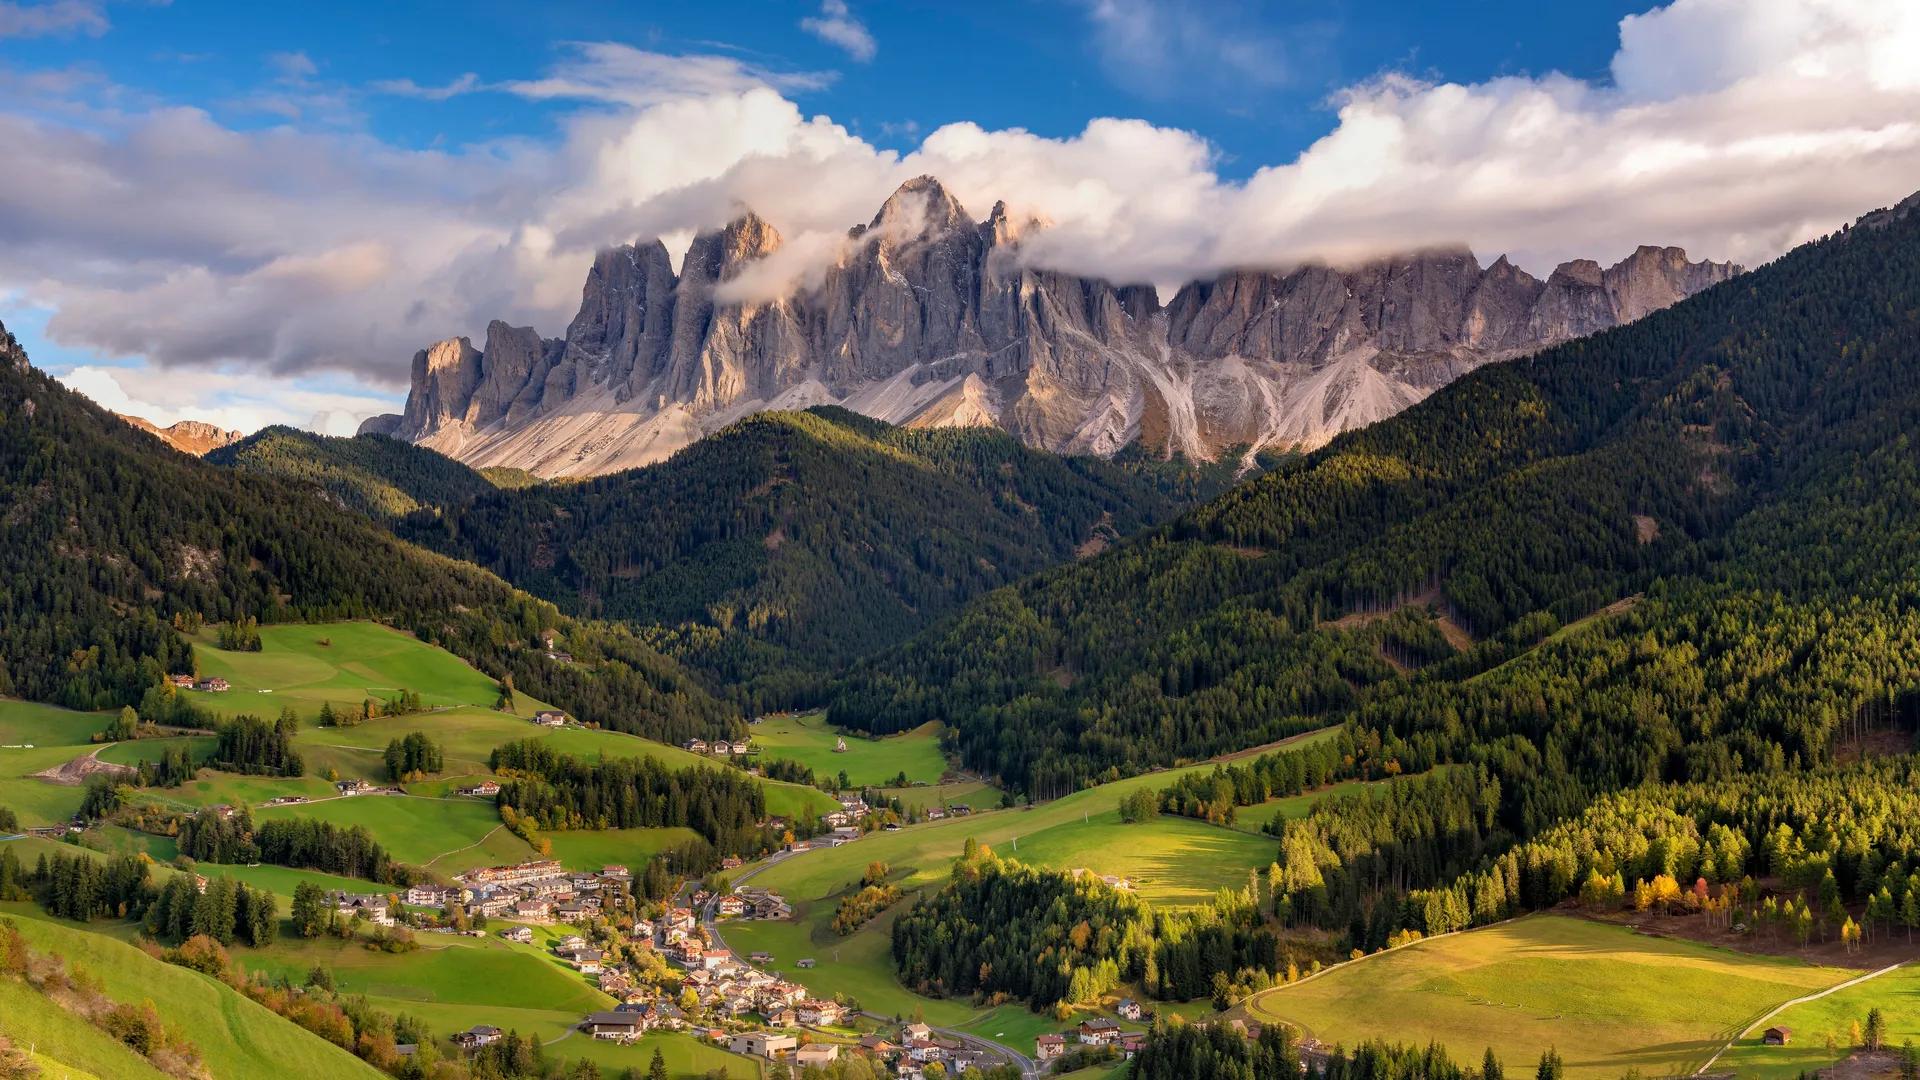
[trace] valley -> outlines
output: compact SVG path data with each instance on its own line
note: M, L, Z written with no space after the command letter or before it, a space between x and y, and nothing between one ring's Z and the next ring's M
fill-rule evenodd
M1742 272L1648 247L1614 269L1570 263L1545 282L1447 250L1353 268L1234 272L1173 299L1024 266L1004 207L982 227L934 180L903 186L826 273L827 310L784 299L746 311L725 287L780 244L758 217L699 234L683 267L635 247L603 254L565 340L496 323L483 351L458 338L421 353L406 417L350 440L272 428L194 456L178 453L8 352L0 392L0 826L0 1052L53 1076L389 1075L401 1079L1029 1080L1044 1073L1116 1080L1491 1080L1538 1065L1538 1077L1878 1075L1919 1068L1912 939L1920 914L1920 484L1920 196ZM1097 414L975 354L1023 325L1079 341ZM1295 380L1351 392L1318 428L1235 426L1217 380L1239 378L1296 421ZM598 459L558 436L605 393L688 439L615 444ZM1016 349L1076 362L1036 329ZM538 463L506 451L550 433ZM887 401L895 426L846 406Z

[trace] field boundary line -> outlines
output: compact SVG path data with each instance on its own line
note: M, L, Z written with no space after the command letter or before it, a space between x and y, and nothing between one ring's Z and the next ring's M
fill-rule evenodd
M1913 961L1901 961L1877 970L1865 973L1817 992L1792 999L1779 1004L1738 1030L1730 1040L1712 1055L1693 1075L1698 1076L1704 1075L1723 1054L1756 1028L1770 1020L1786 1009L1821 999L1838 992L1883 976L1908 965Z

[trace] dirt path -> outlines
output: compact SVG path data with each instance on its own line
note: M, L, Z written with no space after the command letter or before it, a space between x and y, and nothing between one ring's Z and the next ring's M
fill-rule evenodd
M1903 961L1856 977L1814 993L1795 998L1777 1005L1741 1029L1695 1072L1696 1076L1704 1075L1724 1053L1753 1031L1787 1009L1820 999L1895 971L1909 963Z
M496 826L478 840L470 844L461 846L439 854L424 864L424 868L431 869L436 862L458 853L482 845L493 835L505 827L504 824Z
M98 754L110 744L103 744L58 766L42 770L33 774L34 778L65 786L78 786L84 784L90 776L101 773L123 776L137 774L136 768L98 760Z

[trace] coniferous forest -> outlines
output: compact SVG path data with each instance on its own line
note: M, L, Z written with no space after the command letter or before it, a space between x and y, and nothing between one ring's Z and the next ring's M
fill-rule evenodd
M1070 1013L1124 994L1227 1005L1291 970L1300 941L1318 956L1349 956L1550 908L1710 911L1766 940L1846 940L1920 928L1920 776L1911 756L1920 714L1920 210L1880 213L1638 322L1464 376L1401 414L1230 482L1231 465L1054 458L996 432L900 430L837 410L751 417L662 465L576 484L502 485L413 446L265 431L204 463L172 452L21 362L0 367L0 694L87 710L128 709L100 734L114 742L177 726L181 744L85 780L80 820L171 831L184 859L293 867L396 886L419 880L364 827L169 808L128 797L127 784L179 788L205 768L258 779L306 776L296 716L206 715L165 679L195 673L199 634L234 652L262 649L262 624L375 618L465 659L497 683L506 710L523 694L590 725L667 742L746 736L763 709L821 706L841 729L886 736L941 722L948 765L1004 788L1008 807L1257 746L1266 751L1139 786L1116 809L1130 825L1164 814L1225 826L1278 797L1322 796L1249 832L1274 859L1207 903L1165 911L1090 874L1033 866L974 844L914 900L882 870L838 898L843 935L888 925L894 971L915 992ZM577 756L530 738L492 749L500 823L542 853L540 832L683 827L697 835L634 875L643 900L665 902L692 875L817 834L822 821L773 822L762 779L814 777L799 763L751 773L716 760L674 769L652 756ZM141 918L159 940L264 943L278 920L270 893L177 877L157 888L142 857L60 855L31 868L0 860L0 892L73 920ZM1332 1048L1305 1065L1283 1028L1253 1038L1167 1023L1133 1065L1136 1077L1482 1077L1433 1048ZM454 747L403 727L379 761L396 782L442 772Z

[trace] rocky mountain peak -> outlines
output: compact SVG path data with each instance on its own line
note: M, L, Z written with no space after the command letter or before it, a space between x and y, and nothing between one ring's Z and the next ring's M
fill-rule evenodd
M1156 452L1208 459L1230 446L1311 448L1345 429L1382 419L1470 369L1635 319L1736 273L1725 264L1693 263L1677 248L1646 246L1610 268L1588 259L1566 262L1543 283L1502 256L1484 268L1466 246L1437 246L1340 266L1318 263L1235 270L1183 287L1163 306L1155 291L1038 267L1016 253L1047 226L1000 203L978 224L938 180L919 176L900 185L818 279L798 288L768 257L781 249L780 233L752 212L696 236L677 275L660 241L608 248L596 257L564 341L542 340L531 327L488 326L484 353L455 338L416 355L413 392L393 431L476 465L512 465L546 475L590 475L657 461L707 433L754 411L836 404L891 422L928 426L993 423L1052 451L1109 454L1138 441Z
M887 241L902 243L972 227L974 222L954 196L935 177L923 175L905 182L885 201L870 223L868 233L878 235Z
M194 456L200 456L238 441L245 436L241 431L224 429L212 424L195 420L182 420L166 427L161 427L141 417L116 413L123 421L152 435L176 449Z

